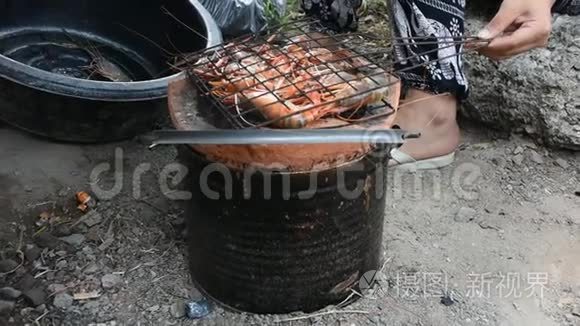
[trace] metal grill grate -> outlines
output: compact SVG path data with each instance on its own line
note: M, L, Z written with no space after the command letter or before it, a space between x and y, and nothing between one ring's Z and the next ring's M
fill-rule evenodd
M373 47L374 37L362 33L334 34L326 29L318 21L302 20L272 28L268 33L248 35L200 52L181 57L175 67L184 67L202 97L209 98L214 107L218 109L233 129L260 128L302 128L308 124L312 128L339 128L353 124L379 122L395 113L397 109L396 104L389 101L389 88L399 82L398 73L424 66L430 62L394 71L394 61L390 56L392 50ZM468 37L449 39L413 38L414 44L438 44L437 48L417 55L425 55L456 44L482 40ZM334 123L329 126L316 126L312 121L323 117L334 117ZM395 43L409 41L409 38L394 38Z

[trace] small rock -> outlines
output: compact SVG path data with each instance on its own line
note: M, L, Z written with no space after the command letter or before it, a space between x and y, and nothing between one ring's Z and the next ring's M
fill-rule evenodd
M64 237L61 237L60 240L61 240L72 245L76 247L79 247L85 240L85 236L81 234L72 234L72 235Z
M99 301L93 300L94 301L90 301L86 302L83 306L83 310L84 309L88 311L92 314L96 314L98 311L101 305Z
M102 287L106 289L110 289L115 287L119 285L122 281L122 279L119 275L113 274L106 274L108 275L104 275L101 279L101 283Z
M25 274L15 286L18 290L25 291L32 289L35 285L36 284L36 280L33 276L29 274Z
M60 292L62 293L59 293L54 296L53 305L56 307L63 309L67 309L73 305L74 300L72 296L65 292Z
M86 255L92 255L94 254L94 250L89 246L86 246L82 248L82 253Z
M26 259L31 262L34 261L40 257L42 250L35 245L33 244L28 244L26 248L24 254Z
M62 259L63 260L59 260L55 265L55 268L58 270L62 270L66 269L66 268L68 264L66 260Z
M96 242L100 242L100 230L99 226L94 226L88 230L86 234L86 238L90 241Z
M178 301L171 305L170 309L170 313L172 317L177 318L182 318L186 313L186 306L184 302L182 301Z
M499 167L504 167L506 164L506 160L504 158L500 157L495 158L495 157L491 159L492 163Z
M64 237L68 236L73 233L69 225L61 224L56 227L53 232L52 232L54 236L59 237Z
M89 229L88 228L85 224L77 224L72 228L73 232L82 234L86 233Z
M15 303L11 301L8 301L0 300L0 315L9 315L12 311L14 309Z
M475 218L476 212L476 210L468 207L461 207L457 213L455 217L455 221L458 222L467 222L471 221Z
M535 150L531 150L531 160L537 164L542 164L544 163L544 159L543 159L542 155L541 155L537 152Z
M34 240L37 245L42 248L56 249L60 243L60 240L56 237L46 232L44 232L37 236Z
M0 290L0 298L8 299L11 300L15 300L19 298L22 294L22 292L11 287L5 287L1 289Z
M155 305L150 307L146 310L150 312L155 312L159 310L160 306L159 305Z
M39 305L39 306L35 308L35 311L41 314L45 312L46 308L46 304L43 304Z
M536 128L532 127L534 126L526 125L524 128L525 132L529 135L535 135L537 132Z
M96 225L101 223L103 218L102 217L100 214L95 211L91 211L83 217L83 221L86 226L90 228Z
M54 271L51 271L47 273L46 272L45 277L47 281L51 281L54 280L55 276L56 275Z
M26 307L26 308L21 309L20 313L22 317L23 316L26 317L32 314L35 310L35 309L30 307Z
M513 163L517 165L521 165L523 162L524 158L522 154L519 154L512 157L512 159Z
M211 304L206 299L202 299L202 300L190 302L186 304L186 314L188 318L193 319L197 319L202 318L208 315L212 310Z
M524 148L521 146L517 146L513 153L515 155L516 155L520 154L524 152Z
M95 273L99 270L99 266L95 263L92 263L90 264L82 271L86 274L91 274Z
M564 169L566 169L570 167L570 165L566 160L559 158L560 159L556 159L555 163L559 166L563 168Z
M45 292L42 288L37 287L30 290L24 292L23 294L25 298L30 305L35 307L45 303L47 296Z
M63 292L66 290L66 286L62 284L54 283L56 284L50 284L47 288L47 290L51 295L54 294L58 293Z
M443 295L445 296L442 296L440 301L441 303L442 304L446 306L450 306L454 304L455 302L455 301L452 297L448 295Z
M98 248L100 251L104 251L112 245L114 241L114 240L112 237L110 238L105 239L101 245L100 244Z
M70 189L66 188L63 188L56 194L60 197L65 197L69 195Z
M15 270L18 266L19 264L15 261L10 259L0 260L0 273L4 273L9 272Z
M526 147L533 149L538 149L538 147L535 143L531 142L527 142L526 145Z

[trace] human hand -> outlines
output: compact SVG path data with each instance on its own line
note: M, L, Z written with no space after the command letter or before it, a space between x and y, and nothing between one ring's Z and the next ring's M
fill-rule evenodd
M504 0L497 14L489 23L478 35L479 38L491 41L487 45L479 48L478 52L486 56L496 60L506 59L533 49L546 46L551 32L551 8L556 0Z

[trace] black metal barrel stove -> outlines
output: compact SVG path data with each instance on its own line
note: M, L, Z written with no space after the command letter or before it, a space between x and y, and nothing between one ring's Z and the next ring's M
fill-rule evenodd
M191 269L195 283L206 295L225 306L237 310L258 313L286 313L294 311L314 311L342 301L351 294L351 288L357 288L360 279L366 272L380 269L383 225L385 213L386 167L388 149L401 143L402 137L380 151L366 143L322 144L235 145L229 144L178 144L180 162L188 168L188 177L182 187L193 195L188 202L188 227ZM174 126L179 130L212 129L220 128L220 113L206 100L190 77L171 83L169 90L169 107ZM398 102L399 92L397 83L391 99Z

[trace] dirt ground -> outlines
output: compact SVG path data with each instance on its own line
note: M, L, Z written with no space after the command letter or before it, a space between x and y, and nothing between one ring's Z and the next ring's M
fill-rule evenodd
M161 195L158 179L163 166L175 161L175 150L168 146L151 151L137 141L91 146L81 146L50 143L2 125L0 132L0 271L0 287L8 286L17 290L10 299L0 299L0 325L236 325L240 324L257 325L283 324L310 325L580 325L580 211L578 154L550 150L517 135L502 135L468 127L464 128L464 141L455 164L439 172L389 175L389 195L384 228L384 268L377 274L375 286L350 305L325 309L319 315L307 316L299 313L281 316L270 316L234 313L215 306L209 316L199 320L184 318L183 303L202 297L192 284L187 267L187 253L182 230L186 218L179 204ZM100 200L92 212L84 216L75 206L74 192L91 189L91 182L103 189L112 189L114 174L109 170L92 179L89 174L104 163L115 164L115 155L123 157L124 180L117 196ZM141 163L150 163L150 170L143 173L141 187L134 187L133 172ZM78 300L80 294L95 297Z

